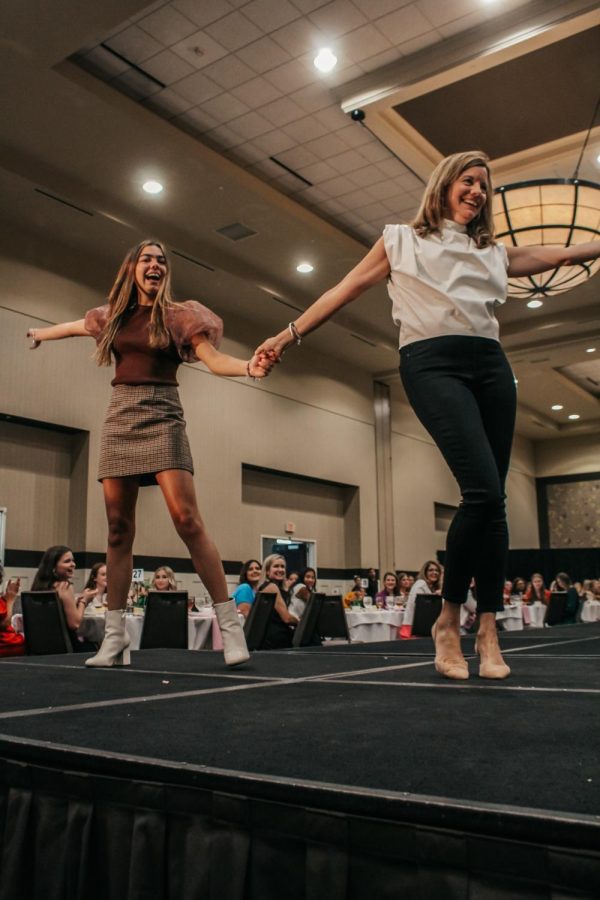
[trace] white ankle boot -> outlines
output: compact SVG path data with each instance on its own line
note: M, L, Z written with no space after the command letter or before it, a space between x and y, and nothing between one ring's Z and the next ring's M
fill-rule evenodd
M108 667L126 665L130 665L130 653L129 648L130 640L125 629L125 609L119 610L107 610L105 620L105 635L101 647L96 655L86 660L85 665L92 667Z
M215 603L214 607L223 640L225 663L230 666L241 664L250 658L243 630L239 621L236 606L233 600L220 603Z

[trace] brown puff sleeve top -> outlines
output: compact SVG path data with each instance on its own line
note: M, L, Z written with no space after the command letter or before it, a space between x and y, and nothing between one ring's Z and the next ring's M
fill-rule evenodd
M193 337L202 333L215 348L219 346L223 332L222 320L202 304L191 300L173 304L166 309L166 326L171 338L170 344L165 348L150 348L148 341L148 329L152 307L138 305L126 313L114 342L115 375L111 385L124 384L132 385L149 384L177 385L176 370L181 362L198 362L191 342ZM87 311L84 322L86 328L98 343L109 319L109 304Z

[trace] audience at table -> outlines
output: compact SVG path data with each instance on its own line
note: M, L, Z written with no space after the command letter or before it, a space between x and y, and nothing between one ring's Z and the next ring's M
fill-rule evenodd
M367 572L367 580L366 595L375 598L378 592L379 588L377 569L370 567Z
M525 593L527 589L527 584L525 579L520 576L516 576L513 581L512 590L513 596L519 599L523 599Z
M152 578L150 589L163 592L168 591L173 591L177 590L177 583L174 571L169 566L160 566L155 571Z
M401 572L397 574L398 584L398 594L401 599L402 605L406 605L411 588L415 581L414 577L405 572Z
M263 580L258 589L258 593L275 593L275 604L267 628L261 649L280 649L292 647L293 627L299 623L297 617L291 614L288 608L289 595L285 586L286 578L286 560L282 555L272 554L263 561Z
M403 624L400 629L399 634L400 638L405 639L410 639L412 635L412 628L414 617L416 598L418 594L440 595L442 590L443 574L441 565L436 560L427 560L422 566L410 591L405 611Z
M62 605L72 647L77 652L91 652L97 650L96 645L88 641L78 632L82 625L85 608L90 600L85 593L76 597L73 588L72 583L76 567L74 557L70 548L62 545L56 545L47 549L43 555L31 587L31 591L40 591L55 590Z
M541 602L547 605L550 599L550 591L546 588L543 577L540 573L534 573L531 577L529 585L523 597L523 602L528 603L537 602Z
M574 624L578 619L580 612L580 597L573 585L570 576L564 572L558 572L555 578L551 585L551 592L566 592L566 610L565 617L563 621L564 624Z
M300 573L298 582L294 587L292 591L288 608L290 613L300 620L305 612L307 603L316 590L316 584L317 578L315 569L311 567L305 567Z
M24 654L25 648L23 635L16 633L11 624L14 603L20 588L20 578L9 579L4 589L2 589L4 581L4 569L0 564L0 658L19 656Z
M395 573L389 571L384 574L383 581L383 588L375 596L375 605L381 608L387 609L391 609L395 608L395 601L396 597L399 593L398 579Z
M86 606L91 603L95 607L106 606L107 578L107 569L106 564L102 562L98 562L92 566L88 579L84 587L83 593L77 596L86 599Z
M360 576L355 576L353 587L343 596L343 607L346 609L356 606L362 607L366 592L361 583L360 582ZM358 584L356 581L357 577L359 580Z
M254 601L258 586L262 579L262 565L257 559L248 559L243 565L240 573L238 586L231 595L235 602L237 609L246 619Z

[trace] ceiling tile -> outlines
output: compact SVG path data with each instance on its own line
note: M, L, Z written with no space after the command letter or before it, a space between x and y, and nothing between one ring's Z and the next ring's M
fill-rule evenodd
M278 129L257 136L254 140L254 144L260 149L264 151L269 156L276 156L279 158L284 151L289 151L294 145L293 139Z
M203 2L203 0L173 0L172 5L198 26L202 28L223 17L232 11L232 4L226 0L210 0L210 2Z
M196 25L170 5L166 5L138 21L137 24L149 34L166 46L176 43L197 30Z
M227 57L212 64L206 70L206 74L225 89L230 89L246 82L254 77L254 72L241 60L235 55L228 55Z
M431 24L414 4L403 8L376 20L375 24L382 34L395 44L401 44L428 31L432 30Z
M235 11L207 27L207 32L217 41L232 51L236 50L262 37L262 32L247 18L242 13Z
M189 130L198 133L203 133L219 126L218 121L204 112L202 108L198 107L194 107L177 117L177 123Z
M366 127L350 120L343 128L336 130L336 135L350 148L360 148L367 147L377 143L377 141ZM347 115L345 120L348 121Z
M455 0L451 3L440 3L439 0L417 0L416 5L434 27L445 24L477 11L481 11L482 5L481 0Z
M332 134L326 134L326 135L311 141L305 144L306 149L322 160L326 160L331 157L339 154L345 152L348 148L339 138Z
M390 185L389 180L386 179L377 183L372 183L370 186L370 195L377 200L383 200L393 194ZM376 168L372 166L371 171L376 175L378 174Z
M363 145L360 149L362 154L368 162L373 163L390 159L390 151L384 146L374 139L371 143Z
M332 0L334 1L310 13L310 18L320 29L331 37L337 37L367 23L365 17L350 0Z
M280 127L293 121L303 118L305 114L301 107L287 97L282 97L260 108L260 112L275 126Z
M346 150L346 151L329 159L330 164L340 173L346 173L364 167L365 163L365 159L357 150Z
M302 14L307 14L325 5L331 1L329 0L292 0L293 5L297 7Z
M289 167L298 171L301 167L309 165L318 161L318 157L308 149L307 145L302 146L296 146L282 153L278 153L278 159Z
M195 32L172 46L171 50L184 59L196 69L202 69L227 55L227 50L204 31L200 30Z
M204 134L203 139L212 144L218 149L223 148L227 149L243 143L243 138L233 129L228 125L221 125L216 128Z
M303 88L290 94L290 98L300 105L306 113L313 113L330 105L330 96L328 91L320 84L310 84Z
M398 49L399 55L408 56L434 44L442 42L442 37L437 30L431 30L401 44Z
M475 27L479 25L487 19L485 10L479 9L467 15L437 26L438 30L443 37L447 38Z
M330 132L339 131L347 122L347 116L336 104L325 109L317 111L315 114L315 119L325 125Z
M154 0L154 2L146 5L140 12L132 14L129 18L130 22L135 22L140 19L144 18L151 13L164 5L165 0Z
M346 182L346 193L338 198L340 202L349 210L355 210L367 204L371 198L365 194L366 189L354 187L351 191L347 190L349 186L348 182Z
M371 72L383 67L400 59L403 55L401 51L398 47L392 47L394 48L382 52L361 61L360 66L365 73Z
M320 187L329 197L340 197L343 195L348 194L349 188L348 178L339 176L326 182L321 183Z
M359 8L370 21L374 20L382 16L395 11L404 6L410 5L415 0L353 0L354 5Z
M194 68L170 50L165 50L144 62L143 69L154 77L166 85L169 85L194 72Z
M136 69L130 68L115 79L113 83L119 86L119 89L134 99L141 100L161 90L161 86Z
M375 218L386 217L388 210L381 202L375 202L365 206L359 207L355 209L355 213L369 222Z
M354 64L347 66L334 69L331 73L322 77L323 82L330 88L340 85L344 85L348 82L364 74L362 70L358 64Z
M203 102L202 107L210 115L214 117L220 122L224 124L248 112L249 108L240 100L228 92L225 92L207 101Z
M299 143L305 143L310 140L322 136L327 133L326 127L312 117L308 116L296 122L291 123L284 127L284 131Z
M388 159L384 159L378 163L378 168L385 177L392 178L402 175L406 172L406 170L402 163L397 159L388 151L387 154Z
M316 81L316 70L310 68L301 60L292 60L266 73L265 77L278 88L286 93L290 93Z
M132 25L123 31L104 42L111 48L123 56L129 61L137 64L142 62L148 58L155 55L163 49L163 45L157 41L136 25Z
M355 63L359 62L380 53L393 49L390 41L377 29L372 24L367 24L343 36L338 43L343 59Z
M243 13L257 26L265 33L269 33L287 24L300 16L300 11L287 0L252 0L243 7Z
M325 161L319 161L308 166L303 167L298 171L302 176L314 184L321 183L336 177L336 170Z
M172 88L176 93L197 105L221 93L223 89L202 72L194 72L194 73L175 83Z
M144 101L144 105L169 119L177 116L186 111L190 108L190 102L181 97L169 88L166 88Z
M302 18L272 32L270 37L293 56L298 57L310 52L313 56L320 47L326 45L328 39L315 24L306 18Z
M258 76L232 89L232 93L246 104L250 108L257 108L281 96L281 92L272 84L262 77Z
M232 127L248 140L252 140L258 136L272 130L272 124L266 119L253 110L233 121Z
M106 79L106 76L113 77L118 75L125 71L129 68L128 64L122 59L108 50L101 46L97 46L83 55L85 68Z
M246 142L230 150L230 155L235 159L245 165L249 165L264 159L266 153L251 142Z
M257 73L261 74L277 67L290 60L290 54L273 41L270 37L264 37L239 50L237 55Z
M378 184L383 184L389 193L389 186L387 180L382 181L380 172L373 166L368 165L363 168L347 173L348 181L359 187L366 187Z

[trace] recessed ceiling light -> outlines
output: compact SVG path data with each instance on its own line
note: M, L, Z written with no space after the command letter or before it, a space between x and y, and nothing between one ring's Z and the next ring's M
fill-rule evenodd
M330 47L326 47L320 49L313 61L315 66L320 72L327 73L333 70L333 69L337 63L337 59Z
M556 405L552 405L551 409L555 411L559 411L563 409L564 408L563 405L559 404L554 404Z
M587 348L586 351L588 353L596 352L596 348L594 347L590 348Z
M571 414L567 417L571 420L578 420L580 417L580 415L578 414Z
M163 191L163 185L159 182L155 180L147 180L142 186L144 191L150 194L157 194Z
M527 307L532 308L538 308L542 306L543 305L543 301L534 299L532 300L531 300L527 303Z
M314 269L313 265L307 262L301 262L296 268L297 271L301 273L311 273Z

